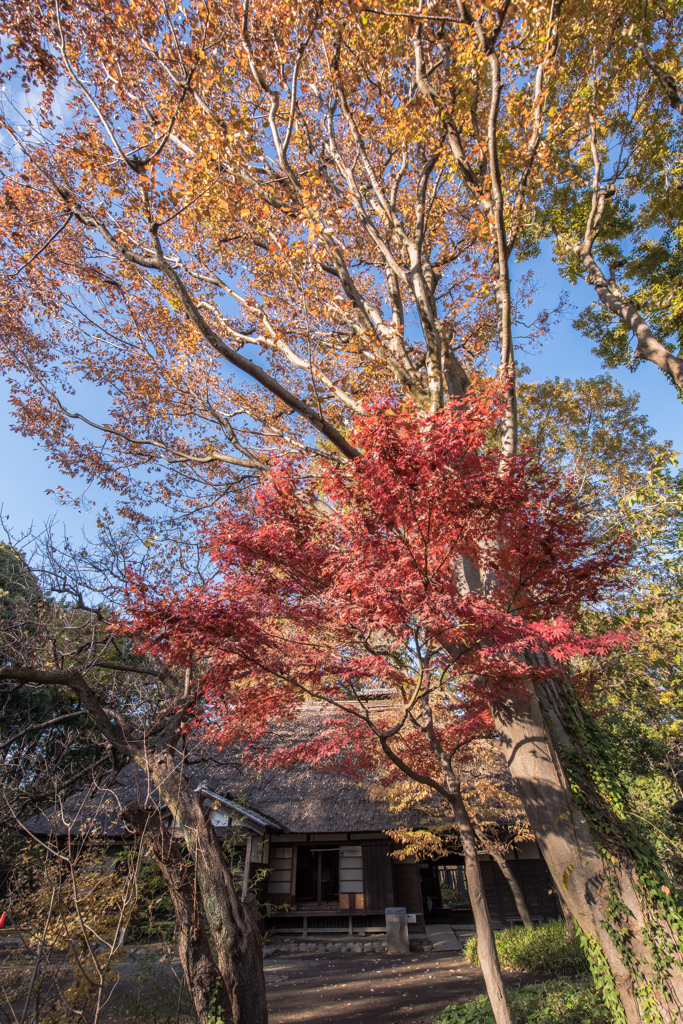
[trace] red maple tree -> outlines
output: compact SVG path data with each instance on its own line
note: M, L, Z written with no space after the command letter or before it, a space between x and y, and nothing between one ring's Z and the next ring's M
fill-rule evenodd
M151 594L140 583L132 605L135 629L144 628L147 649L176 663L199 659L203 667L201 684L213 737L226 742L258 738L273 720L296 710L303 698L346 702L383 687L407 707L415 701L416 679L426 673L465 715L452 728L460 729L530 680L554 672L552 661L606 651L625 640L624 632L591 637L575 625L582 603L600 600L616 585L613 572L629 557L628 537L599 544L582 514L580 502L559 476L543 470L528 451L502 461L491 436L500 413L499 389L491 384L476 395L430 415L417 415L410 402L378 401L356 425L351 437L363 456L343 465L333 463L312 479L301 461L282 460L250 497L247 509L222 508L204 537L216 569L213 579L179 593Z
M176 663L193 660L201 666L202 719L210 737L222 743L241 741L254 746L273 723L296 714L304 700L326 701L335 712L317 738L267 755L282 765L302 760L327 770L362 773L382 763L436 790L448 801L460 831L487 986L498 1022L510 1021L482 887L472 823L460 790L459 768L472 740L493 733L491 709L575 656L608 650L625 639L623 633L589 637L576 625L581 603L599 600L614 584L614 570L629 556L627 538L599 545L575 497L559 476L544 471L527 451L501 462L494 435L503 402L500 386L491 384L433 414L423 415L409 402L377 400L356 423L351 440L362 455L343 465L332 461L320 475L309 477L305 461L282 460L252 495L246 509L222 508L206 538L216 571L213 581L182 593L150 594L140 585L133 608L135 630L146 634L146 648Z

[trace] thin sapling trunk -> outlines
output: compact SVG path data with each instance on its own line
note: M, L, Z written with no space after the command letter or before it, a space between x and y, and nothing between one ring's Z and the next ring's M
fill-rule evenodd
M495 937L487 903L476 844L475 831L456 778L453 774L448 780L448 797L458 829L462 845L468 889L476 928L478 956L496 1024L516 1024L507 996L495 943Z
M497 864L509 886L519 915L525 928L533 928L533 923L529 909L522 888L504 856L500 851L493 849L490 852L496 864Z

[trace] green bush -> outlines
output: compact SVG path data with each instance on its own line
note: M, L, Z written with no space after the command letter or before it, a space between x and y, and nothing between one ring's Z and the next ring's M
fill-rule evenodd
M461 894L458 889L443 882L440 885L442 903L444 907L459 908L469 906L469 900Z
M589 964L576 936L569 936L564 921L557 920L544 923L532 929L517 927L496 932L496 945L501 966L535 972L574 976L589 973ZM474 964L478 964L477 941L476 937L467 942L464 949L465 959Z
M518 1024L614 1024L614 1020L589 982L571 982L565 979L545 983L528 985L521 988L508 990L510 1003ZM453 1004L445 1008L438 1016L435 1024L496 1024L488 997L481 995L463 1004Z

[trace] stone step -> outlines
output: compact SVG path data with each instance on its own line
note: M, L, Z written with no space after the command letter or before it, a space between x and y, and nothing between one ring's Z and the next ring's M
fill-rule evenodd
M450 925L444 924L437 925L426 925L425 930L435 952L462 951L462 945Z

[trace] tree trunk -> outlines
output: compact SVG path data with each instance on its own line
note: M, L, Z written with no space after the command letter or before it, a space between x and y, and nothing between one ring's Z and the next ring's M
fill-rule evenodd
M199 1024L212 1024L222 1015L225 1019L231 1012L230 1000L220 973L214 961L204 922L204 914L192 867L185 862L179 844L164 827L159 810L133 803L123 810L121 816L142 840L166 881L174 907L178 929L178 949L186 984L194 1003Z
M574 935L576 931L576 922L567 904L563 894L556 885L552 885L567 928L567 932L570 937Z
M186 846L193 863L192 902L174 850L179 853L172 835L151 830L151 842L158 842L159 867L169 884L186 945L182 954L186 981L194 996L202 988L197 1007L201 1024L213 1017L213 1024L217 1024L219 1010L225 1024L267 1024L268 1017L262 958L262 945L258 924L255 898L249 893L243 901L238 898L219 840L203 807L201 794L193 790L177 761L176 746L182 733L187 707L180 701L161 731L154 748L148 747L144 739L130 735L123 720L110 718L95 693L78 669L47 670L34 667L0 667L0 677L45 686L66 685L78 695L93 723L110 743L138 766L154 795L150 808L131 808L131 822L142 823L138 811L157 813L159 799L165 803L182 829ZM203 911L216 954L217 966L213 960L202 915ZM222 1001L227 999L225 1014L221 1012Z
M525 928L533 928L533 922L526 901L523 890L521 886L508 864L503 855L497 850L490 850L491 855L500 869L509 886L513 896L517 910Z
M201 794L193 790L182 774L170 752L148 756L148 770L159 787L160 794L182 829L187 847L195 866L196 877L210 934L213 941L218 968L229 997L230 1009L230 1024L267 1024L268 1018L262 955L262 943L258 923L256 899L251 893L242 900L237 894L219 840L203 806Z
M593 257L592 252L584 244L575 248L581 260L585 271L587 283L592 284L600 302L615 316L622 320L630 329L638 340L634 354L635 359L651 361L661 369L671 380L677 388L683 390L683 358L668 350L641 315L639 310L633 302L612 291L609 283Z
M479 960L496 1024L515 1024L501 972L492 925L487 904L476 844L475 832L469 813L462 796L460 781L452 766L452 756L444 751L434 726L432 710L429 704L429 686L420 701L414 716L440 765L443 776L443 785L437 785L434 781L414 773L394 755L384 740L383 749L407 775L430 785L444 796L450 804L462 844L468 889L476 928ZM428 684L429 677L426 673L425 680Z
M457 780L449 779L449 798L462 843L468 889L476 927L478 955L488 995L492 1008L496 1024L514 1024L514 1018L508 1000L500 968L493 929L486 899L480 865L477 851L475 834L469 814L462 798Z
M626 808L619 817L598 794L598 785L589 774L598 756L594 738L586 749L569 723L572 715L581 714L569 682L545 682L527 698L512 698L505 709L496 711L496 724L503 742L513 780L555 884L588 943L592 970L607 1002L621 1006L626 1024L658 1019L644 1008L655 1008L664 1024L683 1019L683 982L680 939L683 920L669 894L666 879L638 829L629 834ZM573 793L568 771L575 785ZM567 766L563 765L558 746Z

